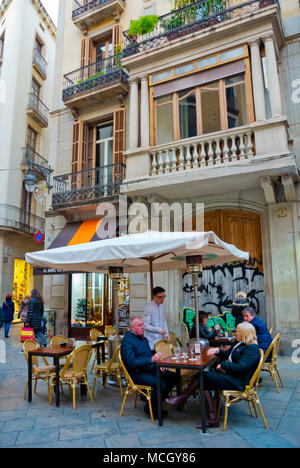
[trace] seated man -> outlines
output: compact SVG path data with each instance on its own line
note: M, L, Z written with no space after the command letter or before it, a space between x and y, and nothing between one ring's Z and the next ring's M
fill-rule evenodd
M268 329L266 324L259 317L258 318L254 309L247 306L243 311L244 320L254 326L257 336L258 346L266 353L269 347L273 340L271 335Z
M122 341L121 348L121 353L124 364L133 380L135 384L152 386L153 390L151 396L151 401L154 417L157 418L157 391L156 370L156 366L155 362L160 359L160 353L158 353L153 356L148 340L144 337L144 324L142 319L138 318L132 318L130 322L130 331L128 331ZM167 397L172 388L176 385L177 379L176 374L165 370L161 368L161 391L162 401L164 401ZM148 403L147 402L144 409L145 413L149 416L150 415Z

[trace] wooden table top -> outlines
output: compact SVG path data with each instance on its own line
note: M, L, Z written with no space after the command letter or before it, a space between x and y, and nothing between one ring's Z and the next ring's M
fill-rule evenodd
M204 349L200 355L195 355L196 360L192 361L188 357L186 362L183 361L185 360L181 357L177 360L172 357L165 358L161 360L156 362L157 365L161 367L184 368L188 369L189 368L196 368L203 369L207 367L217 361L218 361L218 357L214 355L210 357L207 352L210 347Z
M54 347L40 348L39 348L33 351L29 351L29 354L36 356L57 357L64 356L69 354L74 351L75 347L59 346L52 346Z

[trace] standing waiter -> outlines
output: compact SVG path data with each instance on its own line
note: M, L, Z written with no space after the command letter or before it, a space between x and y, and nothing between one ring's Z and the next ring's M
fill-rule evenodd
M145 337L148 339L150 347L153 353L155 353L155 344L160 340L164 339L168 342L170 342L168 327L164 310L164 301L166 296L165 291L162 287L155 287L153 290L153 298L151 303L146 306L143 319L144 325Z

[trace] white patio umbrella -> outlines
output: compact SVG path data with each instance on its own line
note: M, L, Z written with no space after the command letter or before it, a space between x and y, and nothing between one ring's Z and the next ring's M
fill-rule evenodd
M212 232L158 232L148 231L144 233L126 235L121 237L54 249L29 253L25 255L26 262L35 266L69 272L107 273L110 267L116 266L123 267L125 273L150 272L151 284L151 292L153 288L153 271L162 271L186 268L186 257L201 255L203 267L236 261L249 260L249 253L238 249L233 245L225 243ZM198 315L196 312L196 326L197 338L199 338ZM197 291L195 291L195 313L197 310Z

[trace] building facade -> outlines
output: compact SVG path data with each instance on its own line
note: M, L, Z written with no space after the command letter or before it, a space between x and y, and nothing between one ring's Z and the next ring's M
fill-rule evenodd
M297 2L278 2L274 0L191 2L140 0L90 2L61 0L59 18L54 101L51 123L52 165L55 169L53 196L47 212L47 239L66 243L80 241L80 230L90 223L89 240L93 240L100 218L97 206L105 200L118 204L119 194L126 195L128 203L139 202L150 208L151 204L204 203L204 229L213 231L223 239L250 253L249 264L234 264L205 271L199 281L198 291L200 307L215 315L229 309L236 292L243 289L269 326L282 333L283 352L291 352L291 336L300 330L299 159L298 76L299 40L299 6ZM72 332L71 323L83 303L77 300L83 297L85 308L93 308L97 297L103 311L100 321L104 327L110 312L105 311L104 293L98 294L97 275L90 278L57 275L47 277L45 290L52 307L58 310L60 331ZM194 292L189 275L181 271L155 274L155 283L166 287L168 294L166 308L170 326L179 335L183 306L190 306ZM141 314L150 295L148 276L141 274L130 277L130 315ZM152 228L146 218L144 227ZM144 19L135 24L130 21Z
M49 110L52 91L55 56L56 27L40 1L20 0L5 0L0 2L0 159L1 163L0 180L0 297L2 302L7 294L12 293L17 312L21 300L35 287L43 291L42 277L34 279L32 266L25 264L25 252L44 248L44 242L37 243L34 235L38 233L45 234L45 220L44 216L45 204L45 181L39 168L48 168L49 144ZM35 193L29 193L25 188L24 177L32 166L36 179Z

